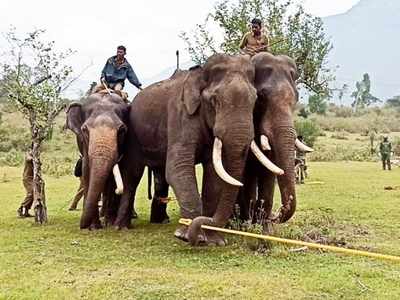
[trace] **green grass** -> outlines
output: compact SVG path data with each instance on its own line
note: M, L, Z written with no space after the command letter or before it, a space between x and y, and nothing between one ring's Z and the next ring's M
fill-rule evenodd
M152 225L148 223L150 202L146 198L146 184L141 184L137 202L137 210L140 217L133 230L119 232L109 229L92 232L78 230L80 212L68 212L67 207L79 183L73 176L47 177L47 194L49 213L49 223L44 226L36 226L31 219L16 219L16 210L24 195L20 177L22 169L2 167L0 173L0 299L243 299L397 299L400 294L400 264L378 260L340 255L315 251L291 252L289 248L275 243L265 255L248 250L247 242L238 237L226 236L230 242L228 247L192 248L172 237L179 216L176 202L171 203L169 210L172 222L168 225ZM378 163L310 163L310 184L298 187L299 206L295 217L287 224L275 227L275 234L283 237L321 239L333 243L340 241L351 247L396 255L400 255L400 190L384 191L384 186L398 186L400 181L400 168L389 172L382 172ZM312 184L321 181L325 184Z

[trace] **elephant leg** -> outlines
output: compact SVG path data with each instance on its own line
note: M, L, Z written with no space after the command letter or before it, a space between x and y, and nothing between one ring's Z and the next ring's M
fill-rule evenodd
M275 185L276 176L267 170L263 170L261 175L258 179L258 197L256 205L253 214L253 222L255 222L264 225L270 221L268 220L272 217L273 201Z
M166 180L165 175L165 168L160 168L156 169L153 169L154 179L155 191L154 196L152 202L151 208L150 223L158 223L162 224L169 223L169 217L167 213L167 208L168 194L169 186Z
M111 176L107 181L106 187L104 192L102 196L102 205L101 209L100 214L104 216L105 225L108 226L113 225L117 217L119 205L121 197L121 196L115 194L115 185L114 180Z
M143 175L145 166L141 165L135 168L130 174L123 175L123 179L125 178L130 180L123 180L127 183L124 188L124 192L121 199L118 211L117 218L113 225L118 229L127 228L131 228L131 221L133 217L133 212L135 197L137 186L138 186Z
M222 192L221 185L222 187L222 182L216 173L213 166L212 162L203 163L202 193L201 197L203 210L203 215L207 217L212 217L214 214L217 208L219 197ZM200 238L200 242L204 242L208 245L214 245L223 246L227 244L222 234L214 231L206 230L202 230Z
M92 223L91 223L90 228L91 230L95 229L93 230L101 229L103 227L100 220L99 209L97 209L94 214L93 217ZM98 204L99 202L99 198L97 202Z
M201 197L202 201L203 215L208 217L212 217L216 210L218 203L218 197L222 192L221 185L220 183L222 182L217 175L214 169L212 162L208 162L203 164L203 168L202 191L202 195Z
M245 171L244 182L244 186L240 188L238 198L238 203L240 211L240 218L242 221L246 221L250 219L253 212L251 211L253 210L257 200L257 182L258 182L256 174L257 170L257 165L258 163L249 158L246 164Z
M172 186L180 206L181 216L183 218L193 219L201 215L201 205L196 178L195 173L195 160L194 155L196 148L196 144L184 145L178 144L168 148L167 157L166 172L167 182ZM186 226L181 226L175 231L174 236L184 241L188 241L188 234Z

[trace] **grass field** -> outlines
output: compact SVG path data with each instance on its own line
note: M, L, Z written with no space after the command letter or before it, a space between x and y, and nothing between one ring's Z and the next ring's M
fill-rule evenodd
M92 232L78 230L80 212L67 212L68 203L73 195L78 183L74 177L47 177L47 194L50 220L46 226L35 226L32 219L16 219L16 210L23 196L20 168L1 167L0 173L0 299L243 299L398 299L400 295L400 264L378 260L311 251L295 252L282 245L272 244L267 252L262 254L249 249L250 240L228 236L229 246L221 248L192 248L172 237L178 218L176 201L168 207L172 222L168 225L149 225L149 202L145 197L146 184L141 184L137 204L139 218L133 230L119 232L109 229ZM343 163L311 163L309 183L298 188L299 205L296 215L288 224L277 226L274 234L278 236L325 242L333 244L344 244L349 247L395 255L400 255L400 190L385 191L384 186L400 186L400 168L389 172L383 172L377 163Z

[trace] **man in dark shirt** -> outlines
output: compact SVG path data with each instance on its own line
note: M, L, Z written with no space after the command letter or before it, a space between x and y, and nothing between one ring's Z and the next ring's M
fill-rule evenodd
M125 57L126 52L126 48L123 46L117 46L117 55L110 57L107 61L102 71L101 75L100 84L95 87L94 92L98 92L104 89L104 84L106 84L108 88L112 89L116 91L120 91L123 89L125 80L128 79L129 82L139 89L141 89L141 84L138 79L133 69Z

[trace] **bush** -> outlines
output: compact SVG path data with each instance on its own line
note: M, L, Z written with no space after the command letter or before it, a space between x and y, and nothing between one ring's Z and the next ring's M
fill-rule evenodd
M346 107L330 107L330 115L323 117L315 114L313 117L315 121L320 127L323 130L335 132L345 131L349 133L355 133L366 134L372 130L383 133L396 132L400 132L400 122L398 122L400 115L396 110L390 109L371 108L360 111L355 115L349 117L351 108ZM347 113L346 110L349 110Z
M24 157L23 153L18 151L14 149L11 150L11 151L4 153L5 152L0 152L0 165L3 166L21 166L23 162Z
M333 147L328 147L317 145L314 152L309 154L308 157L310 161L367 161L371 161L375 159L371 154L369 146L365 146L360 148L356 147L351 147L344 145L337 145Z
M331 137L331 138L341 140L348 140L347 133L344 131L340 131L342 132L337 132L332 134Z
M304 141L308 146L313 147L314 144L318 136L320 135L321 131L319 127L315 122L314 120L300 118L295 121L295 127L297 134L298 135L302 135Z

